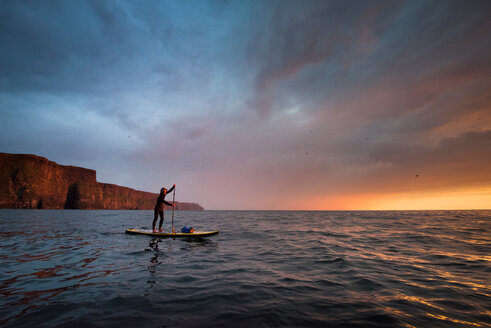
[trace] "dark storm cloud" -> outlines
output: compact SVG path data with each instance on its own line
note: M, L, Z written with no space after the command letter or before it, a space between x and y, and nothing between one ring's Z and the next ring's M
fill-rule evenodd
M5 1L0 3L0 41L2 45L0 67L2 73L0 89L6 92L44 92L56 94L69 93L80 95L106 96L111 93L136 90L147 84L148 74L154 70L153 66L166 66L168 71L170 66L165 64L165 57L156 60L156 50L161 50L172 31L162 15L159 21L150 19L146 22L132 6L138 8L138 3L129 4L117 1L77 1L71 2L59 1L41 2L31 1L23 2ZM159 29L159 38L154 38L156 25Z
M92 65L97 66L100 59L101 40L93 37L100 33L100 27L90 12L90 7L85 3L74 3L74 6L64 6L62 2L43 3L39 2L9 2L1 2L0 17L1 24L0 33L0 39L3 46L0 68L3 74L2 83L2 89L9 91L47 91L60 92L89 87L101 82L99 72L89 69Z
M251 56L260 68L256 76L254 104L257 111L263 117L275 109L282 110L281 101L284 97L295 97L304 102L316 102L319 107L328 100L358 96L368 99L370 94L356 94L357 90L368 92L373 84L386 84L381 87L392 87L397 84L400 90L409 93L414 86L420 88L419 83L430 84L438 76L453 75L458 78L489 69L490 40L482 32L490 29L488 18L489 4L482 2L467 4L460 2L367 2L360 3L343 2L321 2L308 6L298 7L294 5L275 8L272 20L268 20L251 40ZM405 112L419 106L435 93L429 90L426 95L421 93L408 104L397 104L405 108L387 107L383 111ZM441 79L440 83L450 83Z
M379 2L324 2L311 2L309 7L297 2L290 2L286 5L274 7L268 14L274 19L264 19L258 31L251 38L249 47L252 61L259 68L255 80L256 99L255 97L256 109L261 116L266 116L273 110L275 98L281 98L277 93L281 84L290 79L301 78L302 71L307 71L308 78L311 82L317 78L322 86L322 93L332 93L334 90L325 90L326 84L334 88L339 82L340 77L345 79L358 57L366 54L377 40L378 33L393 20L402 5ZM315 90L317 86L310 84ZM316 70L320 70L321 77Z

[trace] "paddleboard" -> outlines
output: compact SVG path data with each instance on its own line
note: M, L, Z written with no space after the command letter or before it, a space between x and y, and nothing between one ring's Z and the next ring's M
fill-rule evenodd
M153 232L153 230L147 229L138 229L134 228L136 229L128 229L127 228L126 233L133 234L141 234L146 235L166 238L167 237L206 237L216 235L220 232L218 231L195 231L191 233L186 233L178 232L174 233L170 232Z

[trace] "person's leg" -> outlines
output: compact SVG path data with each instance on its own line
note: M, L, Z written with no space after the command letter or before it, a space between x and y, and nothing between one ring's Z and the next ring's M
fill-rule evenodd
M160 210L159 213L161 220L160 218L159 229L160 231L162 228L163 223L164 219L164 211L162 210Z
M154 209L154 219L152 225L153 230L155 233L156 229L156 224L158 216L158 209Z

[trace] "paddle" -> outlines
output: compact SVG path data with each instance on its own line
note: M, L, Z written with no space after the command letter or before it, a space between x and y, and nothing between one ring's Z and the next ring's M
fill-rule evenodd
M175 234L174 221L174 217L175 201L175 186L174 184L173 195L173 199L172 216L172 233Z

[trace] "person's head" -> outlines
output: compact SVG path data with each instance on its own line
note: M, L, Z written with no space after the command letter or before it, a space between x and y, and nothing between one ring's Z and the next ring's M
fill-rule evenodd
M162 192L160 193L166 195L167 193L167 189L166 188L162 188L160 192Z

